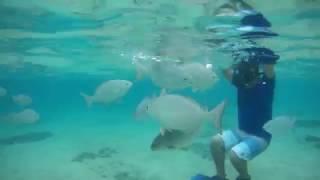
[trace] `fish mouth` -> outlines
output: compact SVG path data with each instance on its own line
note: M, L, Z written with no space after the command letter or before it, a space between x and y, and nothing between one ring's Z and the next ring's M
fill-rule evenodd
M150 147L151 150L154 151L159 151L164 149L166 149L162 147L157 144L153 143L152 143Z
M158 151L160 149L154 146L152 144L150 148L152 152L153 151Z
M137 119L141 118L145 115L144 114L143 112L135 112L134 114L134 118Z
M170 150L176 149L177 148L171 145L165 146L161 146L157 144L152 144L150 147L151 150L154 151Z

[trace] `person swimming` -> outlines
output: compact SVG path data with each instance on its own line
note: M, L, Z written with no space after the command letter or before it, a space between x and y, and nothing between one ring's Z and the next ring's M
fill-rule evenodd
M266 150L272 140L272 135L263 128L264 124L272 119L273 100L275 84L275 75L274 66L280 57L270 49L263 47L247 47L249 48L236 49L231 53L235 63L228 68L222 70L226 79L237 88L238 127L238 128L225 131L214 136L211 142L211 151L215 165L216 171L216 175L211 177L200 174L193 176L191 180L226 180L227 176L225 170L225 157L226 152L230 152L230 159L233 166L239 174L236 180L250 180L251 178L248 172L247 163L256 157ZM271 28L271 24L262 14L255 11L250 8L241 20L242 27L252 27L244 34L247 38L252 40L258 38L269 36L257 30ZM240 34L240 38L245 37ZM233 0L228 2L234 2ZM237 1L241 3L242 1Z
M250 180L250 176L247 167L247 162L266 150L272 138L271 134L264 130L263 127L265 123L272 119L272 106L274 93L275 81L274 65L279 58L279 56L273 53L270 49L264 48L249 48L242 51L254 52L247 58L224 70L225 77L237 88L238 114L238 128L233 130L227 130L220 134L214 136L211 145L211 149L216 167L217 175L213 177L209 177L201 175L196 176L191 180L225 180L226 176L224 164L226 151L230 151L231 156L230 158L233 165L239 174L238 180ZM261 68L263 72L259 72Z

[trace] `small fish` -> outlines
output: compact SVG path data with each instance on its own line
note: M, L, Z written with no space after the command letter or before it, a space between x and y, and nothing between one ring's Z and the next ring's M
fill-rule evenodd
M93 103L96 103L109 104L120 99L121 97L125 96L132 86L134 84L130 81L124 80L109 80L99 85L95 91L94 95L90 96L84 93L80 93L80 94L85 100L89 108L90 107L91 107Z
M28 106L32 104L32 98L30 96L22 94L20 94L18 95L12 96L12 99L14 103L18 105L23 107Z
M295 125L296 119L292 117L286 116L281 116L274 118L275 119L269 121L264 125L264 129L273 135L277 136L285 133L292 129Z
M320 128L320 120L300 120L296 122L296 126L302 128Z
M222 4L217 8L215 13L213 13L217 16L236 16L240 14L242 10L243 11L249 11L253 9L254 8L247 3L242 0L228 0L228 1L223 4Z
M26 109L20 112L15 113L11 113L8 115L0 119L3 121L16 124L32 124L38 122L40 118L40 116L35 110L31 109Z
M209 3L210 0L186 0L186 2L199 5L203 5Z
M137 74L137 79L139 80L146 76L147 77L151 79L153 83L154 84L159 87L168 90L177 90L184 89L190 86L192 82L191 81L191 76L187 73L184 70L184 69L175 62L163 61L152 61L151 64L144 64L140 62L137 61L135 62Z
M6 138L1 138L0 141L0 145L10 145L19 144L30 143L44 140L53 136L54 135L50 132L30 132L32 133L28 133L20 135L10 137Z
M208 89L212 87L218 80L218 78L215 72L213 72L212 67L212 65L210 64L192 63L184 63L186 64L182 64L181 66L185 74L188 74L190 77L190 81L191 87L194 92L199 91L203 91Z
M72 162L82 162L88 160L93 160L97 158L98 156L97 154L90 152L84 152L78 155L72 159Z
M305 141L309 142L313 142L311 143L316 142L320 143L320 136L307 135L305 138Z
M6 96L7 94L7 90L4 88L0 86L0 97Z
M136 5L150 5L154 2L151 0L133 0L133 3Z

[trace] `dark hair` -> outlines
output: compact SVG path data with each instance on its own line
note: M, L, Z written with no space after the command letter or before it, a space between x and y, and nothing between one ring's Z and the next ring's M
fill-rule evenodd
M239 61L235 66L233 76L233 82L237 87L241 87L248 88L253 87L258 81L260 73L259 72L259 64L251 61Z

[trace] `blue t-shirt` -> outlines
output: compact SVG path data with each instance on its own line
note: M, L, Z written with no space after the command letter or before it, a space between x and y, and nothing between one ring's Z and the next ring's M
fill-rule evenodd
M263 127L266 122L272 119L272 108L274 92L275 82L274 78L270 79L263 75L262 75L257 83L254 87L250 88L237 87L238 99L237 98L238 108L238 117L239 129L247 133L255 135L261 137L270 142L271 138L271 134L264 130Z

